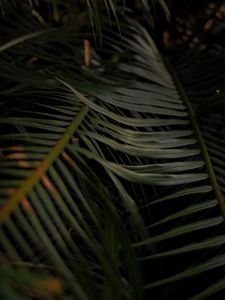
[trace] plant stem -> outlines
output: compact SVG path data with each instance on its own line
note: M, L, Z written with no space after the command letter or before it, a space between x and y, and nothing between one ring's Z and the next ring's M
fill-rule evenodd
M210 156L202 134L193 108L191 103L178 77L170 65L170 64L165 58L163 59L168 70L171 75L178 90L189 115L190 122L196 138L198 142L201 152L203 158L208 172L210 181L214 190L215 194L221 210L222 215L225 221L225 206L224 197L222 193L215 174Z
M56 144L46 156L33 171L30 176L26 179L22 181L21 185L17 188L13 194L6 202L0 210L0 223L6 220L11 213L12 213L15 208L20 203L25 199L26 199L26 195L30 193L33 189L36 183L41 180L52 164L55 160L63 151L69 141L74 134L75 130L79 127L80 123L82 122L88 111L88 106L83 106L67 128L64 133Z

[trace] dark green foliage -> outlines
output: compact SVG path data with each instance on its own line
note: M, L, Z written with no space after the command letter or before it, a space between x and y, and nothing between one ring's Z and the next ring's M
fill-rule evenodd
M84 39L94 40L93 33L85 35L77 32L77 28L65 27L46 27L24 8L21 12L10 12L18 18L2 17L1 28L4 38L1 48L0 63L1 90L0 131L1 148L0 153L0 252L1 256L0 287L1 299L77 299L81 300L118 299L142 300L147 299L204 299L212 297L223 299L225 276L224 194L225 190L224 157L224 114L223 46L208 45L205 41L194 48L188 49L169 63L162 57L149 33L137 22L126 17L120 20L121 33L104 27L103 48L84 48ZM90 66L85 65L85 57L90 50ZM112 6L112 1L104 1Z

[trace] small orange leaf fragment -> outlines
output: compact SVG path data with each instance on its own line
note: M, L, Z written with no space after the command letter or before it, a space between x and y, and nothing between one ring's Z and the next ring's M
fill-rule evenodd
M209 19L205 24L203 30L205 31L203 32L208 32L212 27L214 23L214 20L213 19Z
M26 161L24 160L20 160L22 161L18 161L18 163L17 163L19 167L24 168L29 168L30 164Z
M34 211L34 210L28 199L24 198L21 202L21 204L24 209L25 210L29 213L33 213Z
M18 146L12 146L8 148L8 149L13 151L24 152L24 148L22 146L16 145Z
M91 50L90 43L86 38L84 41L84 55L85 65L88 69L89 68L91 59Z
M6 158L16 160L21 159L25 159L26 160L27 159L27 155L24 153L14 152L16 153L12 153L5 156Z
M56 295L60 295L63 291L63 285L61 280L55 277L51 276L46 279L44 279L38 282L37 285L38 289L43 290L48 293L50 293Z
M164 31L163 34L163 38L162 36L163 42L165 47L168 48L169 47L170 33L168 31Z
M44 176L42 180L43 184L47 189L49 192L54 192L55 191L55 187L54 186L47 176Z
M65 152L63 152L62 156L66 161L70 161L71 159L67 153Z
M34 171L34 173L37 177L41 178L43 175L43 170L44 164L47 162L45 160L39 163L39 164Z
M12 194L16 192L16 189L14 188L8 188L4 190L4 192L7 196L11 196Z

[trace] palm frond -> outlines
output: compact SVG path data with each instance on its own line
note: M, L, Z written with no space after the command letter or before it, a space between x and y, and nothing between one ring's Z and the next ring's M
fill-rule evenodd
M224 223L222 207L218 202L218 195L212 182L212 174L216 179L217 187L223 192L222 148L216 142L222 137L213 135L213 143L201 132L190 101L186 94L170 72L147 31L137 23L127 21L122 40L116 32L104 37L110 53L118 55L119 61L106 63L99 57L101 50L93 51L90 68L85 67L84 52L81 48L83 38L70 31L59 29L35 37L27 42L23 41L5 49L1 54L1 92L3 110L1 110L1 139L4 145L1 149L0 171L3 177L0 183L1 223L0 250L5 264L23 263L25 271L33 272L35 265L44 265L42 276L57 276L65 287L65 294L81 300L96 299L160 299L179 298L181 294L183 299L203 299L224 290ZM209 165L200 145L203 138L207 153L215 153L216 163L215 173L220 170L219 177L209 172ZM8 29L8 35L13 35L13 30ZM24 289L23 294L29 296L29 292ZM217 119L217 129L222 127ZM212 157L209 164L215 165ZM28 267L30 262L34 264L33 268Z

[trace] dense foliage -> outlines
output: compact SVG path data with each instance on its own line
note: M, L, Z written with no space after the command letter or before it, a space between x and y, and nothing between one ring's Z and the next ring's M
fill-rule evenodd
M216 20L223 7L221 1L210 2L212 26L200 34L192 29L190 39L174 38L172 30L167 40L163 23L159 17L163 12L168 16L168 10L163 1L138 1L132 7L121 1L43 1L1 1L0 92L0 176L0 298L4 300L45 299L113 300L176 299L223 299L225 284L225 207L224 203L225 185L225 124L224 45L220 37L223 36L223 19ZM208 15L200 14L205 16L204 25L209 21ZM146 22L151 14L151 22ZM164 54L159 51L156 42Z

